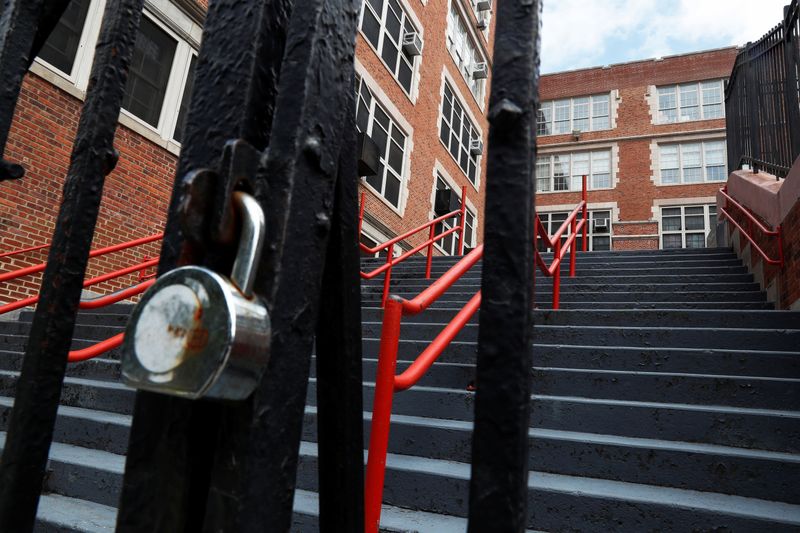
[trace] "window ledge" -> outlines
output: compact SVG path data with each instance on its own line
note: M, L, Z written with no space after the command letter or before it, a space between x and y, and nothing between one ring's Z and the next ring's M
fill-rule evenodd
M704 181L685 183L663 183L659 182L656 186L663 187L687 186L710 185L719 185L721 186L725 184L726 180L719 180L717 181Z
M536 194L557 194L582 193L582 190L578 189L579 190L571 190L549 191L536 191L535 195ZM614 190L614 187L610 187L606 188L591 188L587 189L587 194L592 192L607 191Z
M178 156L180 152L180 145L174 141L165 139L155 131L149 127L144 125L134 118L128 115L122 110L119 116L119 124L124 126L155 144L165 149L174 155Z
M31 65L29 72L41 78L77 99L81 101L85 100L86 95L85 91L81 90L72 82L56 71L46 66L37 59Z

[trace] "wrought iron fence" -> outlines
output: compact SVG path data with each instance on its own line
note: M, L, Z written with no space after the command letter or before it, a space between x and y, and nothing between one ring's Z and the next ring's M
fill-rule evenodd
M785 177L800 151L800 88L798 84L798 71L800 67L800 7L797 0L793 0L785 9L783 21L754 43L748 43L737 56L725 93L727 125L728 166L732 171L747 163L754 171L764 170L778 177Z

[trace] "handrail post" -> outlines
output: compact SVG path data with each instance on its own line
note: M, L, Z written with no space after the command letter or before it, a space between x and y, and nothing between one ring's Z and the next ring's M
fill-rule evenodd
M365 533L378 533L379 528L388 444L399 338L402 315L402 301L394 297L386 301L382 328L375 385L365 485Z
M553 297L552 304L553 310L558 310L560 302L560 282L561 274L560 276L561 264L560 260L561 244L561 240L560 238L555 242L553 262L559 261L553 275Z
M569 277L575 277L576 264L577 242L577 238L576 231L577 227L576 218L573 218L571 222L571 233L573 238L572 242L570 246L570 272Z
M582 196L583 204L582 215L584 222L582 229L582 251L586 252L588 248L587 238L588 214L588 205L587 182L587 176L583 174L582 179Z
M360 239L362 231L363 222L365 207L365 193L363 192L361 193L360 204L359 218L358 231L358 238Z
M430 279L431 274L432 260L433 248L433 244L435 233L435 225L431 225L429 233L429 243L427 249L426 271L425 275L426 279Z
M461 227L459 241L459 250L458 255L463 257L464 253L464 247L466 227L465 221L466 211L467 187L462 185L461 206L460 223Z
M393 253L394 245L390 245L392 246L387 247L387 260L386 262L389 266L386 271L384 279L384 284L381 302L381 308L385 307L389 291L390 285L393 262Z

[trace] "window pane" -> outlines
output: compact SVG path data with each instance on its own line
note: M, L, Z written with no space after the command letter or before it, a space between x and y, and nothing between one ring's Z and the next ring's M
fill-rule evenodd
M555 120L554 127L554 133L566 133L570 131L570 100L563 100L555 102L554 107Z
M71 75L82 32L91 0L72 0L54 29L40 50L39 57L66 74Z
M682 234L664 234L663 237L663 249L676 249L682 248Z
M688 215L694 215L703 214L705 209L701 206L696 206L694 207L686 207L685 210L685 214Z
M705 229L705 217L701 214L702 215L691 216L687 216L685 221L685 225L687 230L701 230Z
M379 43L380 29L380 24L378 19L369 8L365 5L361 29L369 42L377 49Z
M691 167L700 167L701 161L701 144L685 144L681 146L681 150L682 164L684 168Z
M384 195L389 202L396 206L399 206L400 179L390 173L387 175L386 184L386 189Z
M662 231L680 231L682 228L682 222L680 217L662 217Z
M196 56L193 56L190 63L186 81L181 101L179 113L173 137L177 141L181 143L186 119L186 115L188 111L188 107L194 82L195 72Z
M611 249L610 244L610 237L600 236L593 236L591 242L591 250L596 251L602 251Z
M592 115L592 130L600 130L609 128L609 95L592 96L592 108L593 106Z
M695 84L691 84L687 85L681 85L679 88L680 96L681 120L696 120L700 118L698 94L698 86Z
M148 18L143 16L141 21L122 105L125 109L154 127L158 124L177 42Z
M686 248L705 248L705 235L702 233L686 233Z
M677 96L676 87L672 86L673 87L662 87L658 88L659 116L659 122L673 122L677 120Z
M604 173L602 174L593 174L592 177L591 187L595 189L611 188L610 174Z

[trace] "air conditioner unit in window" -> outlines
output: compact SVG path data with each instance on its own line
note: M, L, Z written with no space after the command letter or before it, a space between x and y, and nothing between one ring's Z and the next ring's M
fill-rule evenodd
M478 29L482 31L488 28L489 23L488 18L489 17L482 16L478 17L476 25Z
M598 219L593 219L593 228L596 232L598 230L607 231L609 227L609 219L605 218Z
M476 2L476 6L478 10L479 11L487 11L491 10L491 1L489 0L479 0Z
M475 156L482 155L483 151L483 144L482 140L478 139L474 139L470 141L470 153Z
M485 62L480 62L472 64L472 75L473 79L486 79L488 76L488 64Z
M416 56L421 55L423 47L423 42L418 33L414 31L408 31L403 36L402 43L403 51L410 56Z

